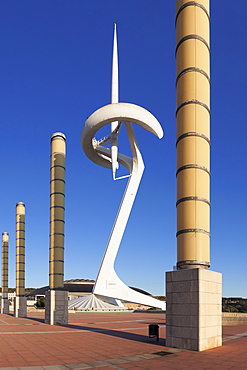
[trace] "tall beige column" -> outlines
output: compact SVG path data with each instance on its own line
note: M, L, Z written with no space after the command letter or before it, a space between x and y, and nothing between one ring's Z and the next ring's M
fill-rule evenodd
M166 272L167 322L167 346L196 350L200 351L221 345L221 274L208 270L210 263L210 46L209 31L210 27L209 0L190 1L186 0L176 0L176 51L177 73L176 79L177 93L177 107L176 111L177 123L177 230L177 271Z
M16 205L16 294L14 308L14 315L17 317L26 317L26 308L25 285L25 204L22 202L18 202Z
M46 323L52 324L66 324L68 321L68 293L64 289L64 236L65 214L65 169L66 147L66 136L58 131L51 136L51 155L50 178L50 249L49 272L49 285L50 289L46 295L46 307L45 316Z
M178 0L177 4L176 27L177 44L176 48L177 76L176 82L177 90L177 108L176 112L177 122L177 268L210 267L210 261L210 133L210 58L209 21L209 1L205 0L198 2Z
M7 232L3 232L2 235L2 296L1 309L1 313L6 314L10 313L9 312L8 290L8 257L9 239L9 235Z

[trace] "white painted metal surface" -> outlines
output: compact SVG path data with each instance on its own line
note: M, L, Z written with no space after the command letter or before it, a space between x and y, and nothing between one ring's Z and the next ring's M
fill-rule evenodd
M118 57L117 38L116 23L114 23L114 34L113 49L112 70L112 82L111 99L111 103L118 103L119 101L119 97L118 76ZM118 135L116 131L118 125L118 121L116 121L111 123L111 155L112 169L113 179L115 180L116 176L116 172L119 167L118 160L117 162L118 146Z
M128 103L116 103L104 106L95 111L86 121L82 130L81 137L81 143L84 151L88 158L97 164L107 168L112 168L111 160L102 157L100 150L96 150L96 142L93 140L96 133L99 129L113 121L130 122L135 123L154 134L159 138L163 138L163 131L161 126L157 119L153 116L150 112L143 108L134 104Z
M81 134L81 144L86 155L95 163L101 166L112 169L114 180L118 165L116 161L126 167L130 175L122 201L116 217L115 222L108 243L98 274L94 288L93 293L102 296L137 303L162 309L165 309L165 303L149 296L135 291L122 282L115 272L114 265L117 254L136 195L142 176L144 169L144 165L133 128L132 123L136 124L160 138L163 136L163 131L161 126L157 119L147 110L139 106L128 103L120 103L116 102L118 95L118 85L116 75L117 68L115 64L117 60L116 53L116 25L114 32L113 65L113 81L115 81L112 87L112 104L103 107L94 112L86 121ZM118 121L127 127L126 128L131 149L132 154L132 158L124 155L118 152ZM111 134L108 139L110 143L110 149L100 144L107 142L105 139L97 141L94 137L97 131L107 124L111 124Z

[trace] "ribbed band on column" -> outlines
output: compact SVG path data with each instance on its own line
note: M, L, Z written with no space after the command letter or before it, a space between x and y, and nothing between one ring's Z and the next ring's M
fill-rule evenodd
M208 12L207 10L204 6L204 5L196 1L188 1L188 2L184 4L179 8L177 12L176 17L175 23L177 23L178 17L183 10L189 6L196 6L201 8L205 13L209 20L210 22L210 17Z
M182 43L187 42L185 41L190 40L192 39L197 40L203 43L204 43L204 44L210 52L210 48L206 40L200 36L198 35L192 34L184 36L182 39L181 38L176 47L176 49L175 53L177 54L177 51L179 47L180 47Z
M201 101L194 99L190 99L192 100L187 100L183 102L177 107L176 112L176 117L177 115L179 110L185 106L189 104L195 104L199 105L203 107L210 113L210 109L209 108L206 104Z
M205 167L200 165L194 164L189 164L182 166L178 168L176 172L176 177L181 171L191 169L195 169L204 171L208 173L209 176L210 174L209 170Z
M201 268L199 267L205 268L206 266L206 268L210 267L210 263L208 261L190 260L186 260L184 261L180 261L177 263L177 267L180 268Z
M187 73L192 72L196 72L202 74L208 81L210 84L210 78L207 73L203 70L199 68L193 67L190 67L186 68L179 73L176 79L176 86L178 82L181 77Z
M53 133L51 136L51 141L52 141L57 138L60 138L64 140L65 141L66 141L66 137L63 133L59 132L55 132L57 133Z
M207 199L200 197L193 196L189 196L187 197L181 198L177 200L176 205L177 207L180 203L184 202L189 201L200 201L205 203L209 205L210 207L210 203Z
M194 137L199 137L205 140L210 144L210 139L205 135L201 133L195 132L187 132L183 134L178 137L176 143L176 147L180 140L181 140L187 137L191 137L196 136Z

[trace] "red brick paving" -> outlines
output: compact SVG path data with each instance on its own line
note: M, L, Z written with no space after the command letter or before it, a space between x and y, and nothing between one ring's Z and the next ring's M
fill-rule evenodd
M165 318L163 314L151 313L87 313L77 313L69 315L69 325L63 326L52 326L44 324L44 313L28 313L29 318L16 318L11 315L0 315L0 368L13 367L18 368L29 367L33 370L43 369L47 370L66 369L88 369L97 368L102 370L117 369L237 369L247 369L247 326L241 327L236 326L228 327L223 327L224 346L202 352L183 351L161 356L156 352L173 351L165 346ZM156 338L148 338L148 324L158 324L160 329L160 339L157 343ZM230 336L245 333L245 336L229 340Z

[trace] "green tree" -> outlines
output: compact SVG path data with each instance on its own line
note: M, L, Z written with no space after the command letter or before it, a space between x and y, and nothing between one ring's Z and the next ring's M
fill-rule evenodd
M35 304L37 308L44 308L45 306L45 297L40 297L36 303L37 304Z

